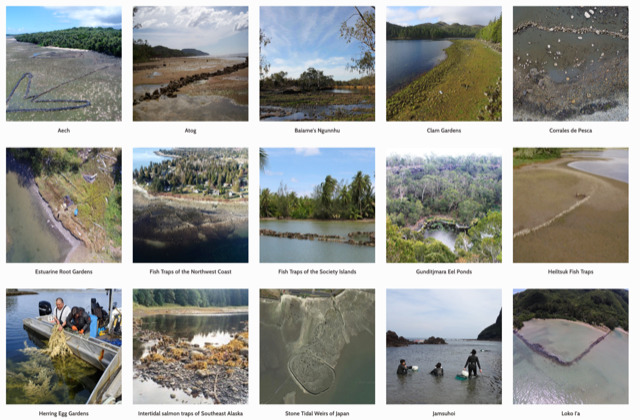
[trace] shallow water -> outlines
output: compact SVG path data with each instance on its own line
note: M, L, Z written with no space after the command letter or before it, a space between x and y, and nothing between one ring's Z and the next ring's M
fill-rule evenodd
M68 306L79 306L90 312L91 298L96 298L99 304L108 309L108 299L103 289L83 291L41 290L37 295L6 296L6 331L7 403L12 404L36 404L40 403L71 404L82 404L87 401L102 373L74 356L62 363L53 363L49 357L41 354L21 351L26 345L31 348L41 347L40 339L30 336L24 328L22 320L29 317L37 317L39 300L49 301L54 308L56 297L62 297ZM48 387L41 388L38 393L29 394L25 384L31 376L38 374L34 370L45 372L52 377ZM121 291L114 291L114 302L122 303Z
M375 262L375 247L362 246L312 240L303 240L264 236L260 236L260 262ZM346 238L349 232L375 232L375 222L366 222L299 220L261 220L259 229L268 229L280 232L313 233L324 235L338 235Z
M516 120L628 120L628 39L622 39L628 35L628 9L624 7L514 7L514 29L528 22L535 22L540 27L529 27L514 34L514 116ZM619 36L614 36L603 31L611 31ZM591 8L595 13L588 13Z
M241 314L203 315L175 315L161 314L142 317L141 329L156 331L176 339L182 339L202 347L207 343L217 346L229 343L237 333L242 332L248 319L248 313ZM134 359L138 360L144 356L144 345L139 340L134 340Z
M40 198L35 196L26 186L22 185L18 176L15 172L8 171L6 180L7 196L6 204L7 262L62 262L71 248L70 244L61 236L53 225L42 207Z
M569 153L569 156L574 157L594 158L594 160L583 160L569 163L568 166L582 171L621 181L628 184L629 180L629 172L628 149L607 149L602 151L589 151L587 150Z
M18 121L120 121L122 117L121 105L122 101L121 59L90 51L62 50L38 46L34 44L17 42L14 38L6 38L7 55L6 90L8 97L23 75L29 73L33 74L29 95L38 94L54 88L38 100L65 100L90 101L90 106L77 109L54 111L12 112L7 113L7 120ZM24 99L28 79L23 79L11 99L11 109L44 109L55 106ZM75 103L63 102L60 106L71 106Z
M387 404L500 404L502 400L502 342L467 340L446 340L448 345L410 345L406 347L390 347L386 349ZM476 349L483 372L477 377L461 381L454 378L461 372L472 349ZM406 375L398 375L396 372L400 359L406 359L407 365L420 367L417 372L410 372ZM429 373L439 361L444 370L444 377L435 377Z
M178 94L177 98L172 98L162 97L157 100L144 101L135 106L133 111L134 121L248 121L248 106L238 104L231 99L225 97L213 95L205 96L194 96Z
M394 93L434 67L446 58L446 54L444 50L453 43L447 40L389 40L386 45L387 47L387 97L389 97Z
M451 251L455 251L455 242L457 237L457 233L455 232L444 229L439 230L424 230L424 238L428 238L430 237L435 239L441 242L448 247Z
M578 362L570 366L561 366L533 351L514 335L513 341L514 355L514 404L627 404L629 400L629 354L628 350L629 336L616 329ZM546 328L550 333L547 338L547 345L557 349L572 346L574 340L585 341L584 334L590 334L590 328L574 323L575 328L569 332L565 331L567 321L557 320L545 320L549 324ZM563 330L564 334L559 333L556 329Z
M317 106L299 111L294 108L278 107L269 106L261 107L261 113L277 110L283 111L287 114L283 116L272 116L260 119L267 121L293 121L316 120L321 120L338 114L345 113L353 115L357 115L367 113L373 108L373 104L361 103L363 104L332 105L322 106Z

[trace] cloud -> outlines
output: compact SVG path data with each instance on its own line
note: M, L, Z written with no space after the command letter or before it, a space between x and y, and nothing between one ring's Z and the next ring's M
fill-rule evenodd
M273 171L266 169L264 171L265 175L270 176L282 176L283 174L283 172L279 171Z
M435 7L413 8L393 7L387 8L387 20L392 23L405 26L414 25L420 23L432 22L433 23L440 21L451 24L456 23L467 25L486 25L491 20L497 17L501 14L501 7L449 7L437 6Z
M301 155L306 157L320 155L321 153L319 148L295 148L294 150L296 155Z
M114 27L119 28L122 26L121 7L51 7L48 9L53 10L54 16L61 21L77 21L79 26L92 27Z

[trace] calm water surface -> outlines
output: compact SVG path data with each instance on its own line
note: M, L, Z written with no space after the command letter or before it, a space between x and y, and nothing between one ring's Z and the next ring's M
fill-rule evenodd
M583 160L569 163L568 166L582 171L629 183L629 172L628 149L608 149L601 151L580 151L569 154L569 156L591 158L594 160Z
M394 93L415 79L422 74L430 70L446 58L446 54L444 50L452 44L452 41L442 40L392 40L387 42L387 97L389 97Z
M578 362L570 366L560 366L530 349L517 337L513 335L514 383L514 404L627 404L629 400L629 336L621 331L615 330ZM567 331L566 325L567 321L559 320L546 320L544 328L549 332L544 345L559 351L567 347L566 352L576 353L570 349L576 341L585 342L585 335L593 336L593 328L574 323L571 331ZM558 334L556 330L561 330L563 334ZM530 323L538 320L526 322L525 326Z
M291 239L266 236L260 236L260 262L375 262L375 247L359 246L339 243ZM338 235L346 238L349 232L375 232L375 222L326 221L306 220L260 220L260 229L268 229L280 232L313 233L324 235Z
M21 351L25 346L33 348L40 347L44 344L37 336L30 336L23 327L23 318L38 317L38 305L41 300L49 301L54 308L56 297L62 297L68 306L79 306L90 312L91 298L96 298L99 304L108 309L108 297L104 290L73 291L53 290L41 290L35 295L6 296L6 337L7 403L28 404L85 404L103 372L72 356L63 363L54 362L46 355ZM44 386L39 386L34 390L30 390L25 387L26 383L41 372L52 379ZM122 296L120 291L114 291L113 300L121 306ZM35 377L35 384L43 384Z
M387 348L387 404L500 404L502 400L502 342L468 340L447 340L447 345L412 345L397 348L391 347ZM462 381L454 378L461 372L472 349L476 349L483 372L477 377ZM396 372L400 359L405 359L410 366L419 366L419 371L397 376ZM428 374L439 361L444 370L444 377L436 377Z
M140 169L143 167L147 167L151 162L156 163L160 163L166 160L172 160L173 158L165 156L161 156L155 153L162 148L136 148L133 152L133 169Z
M8 170L6 179L7 199L6 204L7 262L63 262L71 246L58 232L49 220L41 204L41 199L37 197L21 182L19 176L15 173Z

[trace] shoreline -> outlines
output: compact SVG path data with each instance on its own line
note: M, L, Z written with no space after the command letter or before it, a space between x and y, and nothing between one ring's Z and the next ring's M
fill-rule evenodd
M205 316L212 315L237 315L248 314L248 307L196 307L167 306L149 307L138 305L133 308L133 317L136 318L155 315L201 315Z
M39 203L45 215L48 219L49 224L56 229L58 238L64 240L70 248L64 256L63 264L70 262L73 255L83 243L72 234L59 220L55 218L52 210L49 204L40 193L39 188L32 173L30 168L26 165L18 161L7 151L7 161L6 170L13 172L25 180L27 184L27 188L35 201Z
M457 38L444 50L447 57L435 66L386 99L387 111L387 121L477 121L481 116L484 102L492 103L497 79L498 93L500 93L502 83L501 78L502 53L477 39ZM500 115L496 113L492 118L501 117L501 97L498 95L498 100Z
M600 332L608 333L613 331L603 325L597 326L581 321L576 321L563 318L533 318L523 322L523 327L519 329L514 328L514 331L520 332L526 323L530 321L547 321L560 320L587 327ZM620 328L616 326L616 329L620 329L621 331L625 331Z

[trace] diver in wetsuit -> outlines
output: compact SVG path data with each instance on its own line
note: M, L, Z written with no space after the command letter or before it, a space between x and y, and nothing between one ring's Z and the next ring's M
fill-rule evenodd
M467 368L468 366L469 377L473 375L477 377L477 375L476 364L481 374L483 372L482 371L478 357L476 355L476 350L472 348L471 354L468 358L464 367Z
M397 374L401 375L405 375L407 374L409 369L412 369L412 366L407 366L406 363L405 359L401 359L400 362L400 364L397 369Z
M435 367L430 373L431 375L438 376L444 376L444 371L440 362L438 362Z

